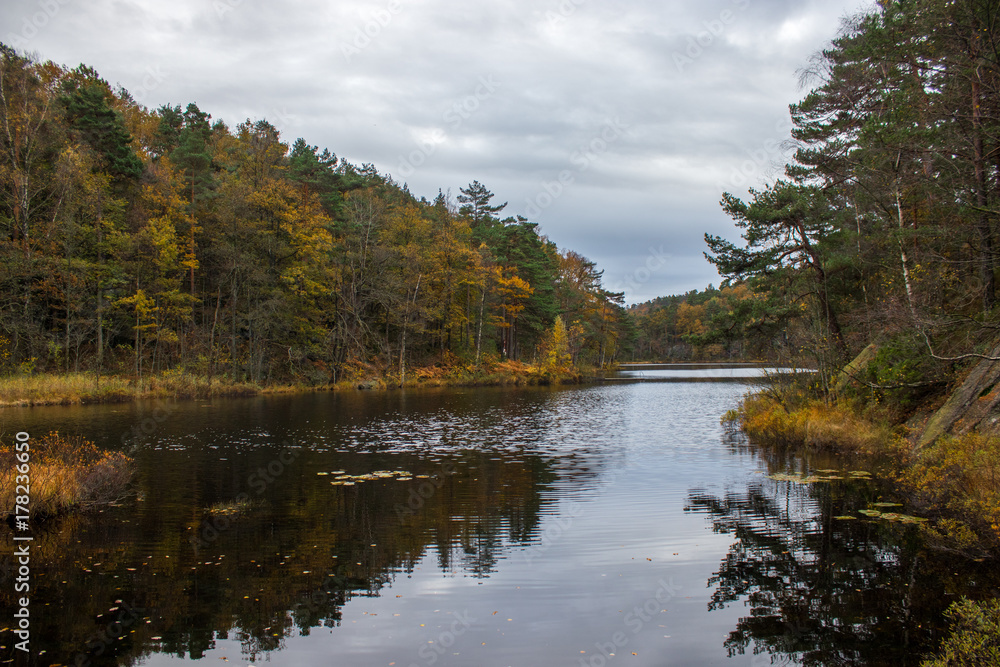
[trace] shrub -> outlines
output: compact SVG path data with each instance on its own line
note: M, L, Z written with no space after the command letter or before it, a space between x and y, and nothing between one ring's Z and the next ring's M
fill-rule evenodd
M867 380L877 387L878 398L900 408L904 413L912 409L934 389L942 380L945 367L943 363L932 358L928 353L925 342L914 332L898 335L882 343L867 367Z
M920 667L994 667L1000 664L1000 599L977 604L965 598L952 604L946 613L950 626L950 632L936 656L922 662Z
M110 452L99 449L95 444L79 437L66 437L54 432L31 442L29 466L30 490L29 512L32 517L53 516L73 508L87 509L117 501L124 496L134 471L131 459L120 452ZM0 447L0 501L0 514L7 516L15 514L15 500L17 481L15 451L12 446Z
M959 436L944 436L922 452L907 473L907 480L914 489L918 500L927 505L961 517L969 526L955 526L967 539L970 530L995 546L1000 540L1000 438L971 433ZM968 539L958 540L968 544Z

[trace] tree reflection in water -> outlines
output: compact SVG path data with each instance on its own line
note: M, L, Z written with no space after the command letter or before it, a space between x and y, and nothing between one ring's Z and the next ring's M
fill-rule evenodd
M724 642L730 656L746 653L770 654L775 663L788 662L807 665L918 665L922 656L935 649L943 631L942 612L959 595L978 597L997 586L997 575L981 565L927 547L916 526L867 519L857 512L880 500L887 490L872 480L843 479L825 483L803 484L764 478L744 488L717 495L698 489L690 491L685 511L707 514L715 533L732 535L735 539L708 585L714 588L708 610L720 610L741 600L749 610ZM830 461L805 461L773 455L765 462L769 473L795 471L793 467L834 468ZM742 450L747 446L736 439L731 443ZM849 520L834 518L848 515L858 518Z

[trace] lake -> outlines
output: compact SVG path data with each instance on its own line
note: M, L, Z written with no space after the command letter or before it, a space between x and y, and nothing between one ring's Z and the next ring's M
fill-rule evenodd
M857 511L895 498L877 478L850 477L850 465L825 456L765 455L719 422L750 388L742 379L763 372L752 367L648 369L655 376L580 387L440 389L378 393L326 393L224 400L24 409L0 411L5 443L15 430L76 433L131 453L136 460L139 497L94 515L57 520L34 528L31 660L14 651L7 631L0 659L22 665L178 665L197 660L205 664L458 666L547 665L915 665L941 636L943 607L960 595L983 596L999 583L991 568L927 549L914 526L868 519ZM769 478L769 474L842 470L844 479L810 485ZM2 593L5 608L13 609L12 569L5 558Z

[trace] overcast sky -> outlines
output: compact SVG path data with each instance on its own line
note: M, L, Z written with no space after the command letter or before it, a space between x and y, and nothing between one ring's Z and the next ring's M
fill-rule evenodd
M872 4L857 0L499 0L472 3L441 0L147 0L5 0L0 7L0 40L64 65L90 64L111 84L121 84L148 108L191 102L232 126L246 119L266 119L277 125L288 144L298 137L356 163L371 163L428 200L478 179L508 205L503 215L526 215L561 248L574 250L599 263L606 287L625 291L629 303L718 284L719 277L703 256L703 233L738 235L718 204L722 191L741 193L778 175L785 158L778 145L789 136L787 105L802 98L797 72L837 34L842 18Z

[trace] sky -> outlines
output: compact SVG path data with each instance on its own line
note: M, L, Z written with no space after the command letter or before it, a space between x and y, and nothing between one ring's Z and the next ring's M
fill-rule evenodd
M721 278L703 256L705 232L738 240L739 232L718 205L723 191L742 195L779 177L788 158L789 106L806 95L799 73L837 34L843 18L872 6L859 0L507 0L478 2L427 0L5 0L0 6L0 41L69 67L85 63L149 108L193 103L232 127L246 119L271 121L290 145L298 136L355 164L371 163L419 197L434 198L440 189L454 199L475 179L495 194L494 203L509 202L501 216L524 215L560 247L583 254L604 270L604 287L625 292L627 304L719 284Z

